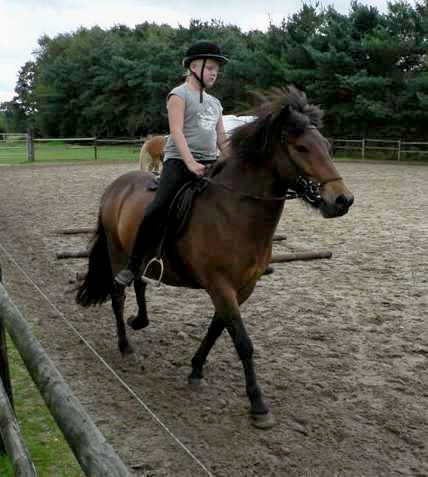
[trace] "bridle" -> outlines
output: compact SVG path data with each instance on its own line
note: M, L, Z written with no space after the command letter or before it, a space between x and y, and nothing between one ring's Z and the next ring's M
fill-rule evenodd
M282 196L270 196L266 197L239 191L231 187L216 181L209 177L203 177L204 180L214 185L219 186L240 196L255 200L272 201L283 201L289 199L304 198L313 205L321 203L322 199L320 193L320 189L329 183L341 180L343 180L341 176L336 176L327 179L321 182L315 182L309 177L305 175L303 171L290 156L289 158L290 162L292 163L298 173L296 183L303 192L300 193L294 190L288 191ZM317 129L317 127L313 125L309 125L304 129ZM283 142L283 135L281 138L281 142Z
M301 175L297 177L296 184L302 185L303 192L300 193L294 190L288 191L282 196L261 196L240 191L233 188L225 184L216 181L209 177L202 177L201 179L211 184L221 187L242 197L243 197L255 200L272 201L281 201L299 198L304 198L313 204L322 201L319 191L324 185L331 182L342 180L341 176L334 177L326 180L321 183L316 183L311 179Z

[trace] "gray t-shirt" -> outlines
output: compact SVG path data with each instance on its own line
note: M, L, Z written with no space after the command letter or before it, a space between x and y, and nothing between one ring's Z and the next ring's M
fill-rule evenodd
M185 83L173 89L169 94L168 98L172 95L176 95L183 99L185 104L183 130L188 146L195 160L200 161L215 161L217 153L217 138L216 127L218 122L222 115L222 107L220 101L215 97L204 92L203 95L203 102L200 104L200 92L192 89ZM182 159L182 158L170 134L164 150L164 161L171 159Z

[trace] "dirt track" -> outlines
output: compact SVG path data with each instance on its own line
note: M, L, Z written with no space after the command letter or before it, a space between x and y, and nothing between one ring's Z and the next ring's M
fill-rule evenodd
M275 245L275 250L325 248L333 250L332 260L279 264L274 274L263 278L242 310L254 347L259 382L276 418L278 424L269 431L256 430L248 423L243 374L229 338L223 335L210 356L206 371L206 385L198 393L187 387L190 359L209 323L213 308L203 292L164 287L148 293L149 327L141 332L128 331L133 343L144 356L144 371L131 360L123 360L118 352L110 304L91 310L80 309L65 291L76 271L86 268L83 260L56 261L56 252L85 247L86 238L51 234L57 228L94 225L100 194L112 179L137 165L125 164L0 168L0 255L5 285L14 300L34 326L34 330L72 388L117 451L138 476L203 476L208 474L193 460L123 387L69 328L16 265L22 268L55 305L177 437L216 476L428 476L428 327L426 316L428 301L428 167L396 164L338 164L339 169L355 195L355 205L346 217L326 221L296 201L290 201L277 231L288 235L287 245ZM127 304L127 315L135 310L135 298L130 294Z

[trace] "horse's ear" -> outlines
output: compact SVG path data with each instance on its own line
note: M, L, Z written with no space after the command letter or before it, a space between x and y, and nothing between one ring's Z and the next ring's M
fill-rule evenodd
M292 107L287 103L281 106L277 111L272 114L272 121L270 122L274 123L278 124L278 125L287 123L288 120L292 112Z
M282 122L286 122L290 116L292 112L292 107L287 103L282 107L278 119Z
M280 142L284 144L287 142L288 131L287 124L289 123L289 119L292 113L292 107L287 103L285 103L272 119L272 123L275 129L279 132Z

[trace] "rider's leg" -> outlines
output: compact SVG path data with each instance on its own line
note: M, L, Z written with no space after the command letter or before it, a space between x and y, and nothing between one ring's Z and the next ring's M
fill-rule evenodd
M135 242L132 253L129 259L127 268L122 270L116 275L115 280L118 283L125 286L129 286L132 282L136 274L140 271L143 259L148 250L159 242L161 233L164 229L166 219L169 207L177 192L183 185L194 177L182 160L170 159L165 162L162 172L158 189L154 199L147 208L143 219L140 225Z

